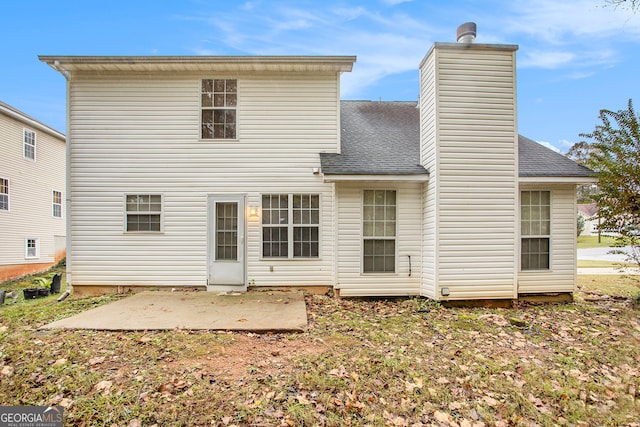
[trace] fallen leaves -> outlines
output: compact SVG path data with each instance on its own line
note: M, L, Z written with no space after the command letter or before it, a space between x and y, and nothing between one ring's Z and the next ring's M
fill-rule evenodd
M6 365L8 366L3 366L1 370L0 371L0 376L7 377L9 377L13 375L15 369L11 366Z
M516 309L446 309L422 299L373 300L341 300L312 295L307 298L310 329L300 335L173 331L151 332L69 332L42 333L11 322L0 343L0 392L4 396L29 396L28 404L57 404L65 407L72 425L171 425L355 425L480 427L487 426L569 424L568 420L585 420L589 424L633 425L640 413L640 356L638 316L616 301L600 304L528 307ZM96 416L96 401L115 410ZM521 319L525 326L514 325L511 318Z
M104 395L109 395L112 387L113 383L112 381L104 380L98 383L94 386L94 390L100 392Z

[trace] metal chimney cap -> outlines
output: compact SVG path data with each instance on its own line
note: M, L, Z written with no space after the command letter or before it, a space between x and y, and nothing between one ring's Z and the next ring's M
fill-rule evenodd
M473 43L476 37L477 32L476 23L472 22L468 22L461 25L457 28L457 43Z

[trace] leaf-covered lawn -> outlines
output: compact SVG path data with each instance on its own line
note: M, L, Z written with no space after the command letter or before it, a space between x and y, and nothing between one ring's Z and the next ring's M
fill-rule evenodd
M55 297L18 302L0 307L0 405L64 405L66 426L151 426L249 425L256 426L366 426L453 426L640 425L640 311L632 307L629 299L600 297L590 281L588 294L579 293L574 304L518 307L513 309L449 309L420 298L391 299L337 299L326 296L307 296L310 328L303 334L266 334L174 331L144 332L39 331L38 326L112 300L107 297L55 302Z

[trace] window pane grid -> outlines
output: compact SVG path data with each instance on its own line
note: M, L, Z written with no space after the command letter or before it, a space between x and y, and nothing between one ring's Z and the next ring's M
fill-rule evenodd
M262 257L299 258L317 258L319 254L319 236L320 206L319 195L311 194L263 194L262 200L263 247Z
M523 236L521 240L521 270L541 270L550 268L550 245L551 223L551 200L550 191L523 191L521 194L521 235Z
M237 80L213 79L204 79L202 83L201 102L202 110L201 114L202 136L203 139L236 139L236 125L237 87Z
M52 194L53 199L52 204L52 213L54 217L61 218L62 216L62 199L61 192L53 190L53 196Z
M228 203L216 203L216 225L217 229L216 236L216 260L237 260L238 251L237 240L238 218L238 205L235 201Z
M375 273L391 273L395 272L395 240L364 240L364 272Z
M24 130L24 157L28 159L35 160L35 132L25 129Z
M33 258L37 257L37 243L36 239L27 239L26 244L26 256L29 258Z
M8 210L9 208L9 183L8 179L0 178L0 210Z
M549 238L522 238L521 261L522 269L524 270L549 269Z
M156 232L161 232L161 195L126 195L126 230L134 232L143 232L147 231Z
M263 227L263 257L277 257L288 258L288 227Z
M395 273L395 248L396 226L396 190L364 190L363 196L363 273Z

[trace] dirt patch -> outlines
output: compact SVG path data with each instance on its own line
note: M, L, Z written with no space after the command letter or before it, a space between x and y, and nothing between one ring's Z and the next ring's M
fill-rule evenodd
M298 357L320 354L329 350L327 346L315 339L307 338L289 339L287 335L281 334L275 334L233 333L230 339L205 356L191 357L185 357L169 363L168 366L183 370L188 368L217 379L222 379L229 382L234 382L245 377L250 374L254 375L273 376L288 373L294 365L291 361Z

